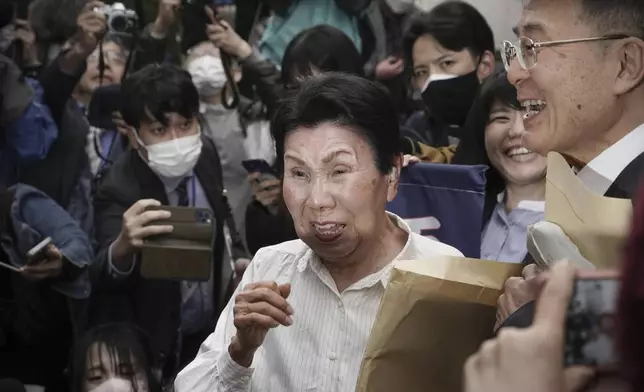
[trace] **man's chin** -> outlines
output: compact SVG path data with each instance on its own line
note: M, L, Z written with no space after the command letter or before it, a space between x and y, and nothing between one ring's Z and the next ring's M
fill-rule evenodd
M549 133L545 129L541 130L537 129L533 129L525 132L522 136L522 145L527 149L533 152L542 156L547 157L548 153L554 150L553 139L549 137Z

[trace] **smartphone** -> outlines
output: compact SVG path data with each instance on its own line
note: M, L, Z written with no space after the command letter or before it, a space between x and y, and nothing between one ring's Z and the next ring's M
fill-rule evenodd
M14 272L21 272L21 270L19 268L9 264L2 262L0 262L0 267L2 267L10 270Z
M248 173L260 173L260 176L257 181L261 182L278 179L278 174L268 162L262 159L254 159L252 160L248 160L242 161L242 165Z
M174 229L171 233L153 236L146 238L141 249L141 275L148 279L202 281L208 281L211 277L215 219L213 211L205 208L170 206L149 207L149 210L163 210L171 212L171 217L167 220L151 222L152 225L172 225Z
M253 173L258 172L264 174L269 174L273 175L277 178L277 173L268 162L262 159L254 159L242 161L242 165L248 173Z
M600 370L617 370L617 359L614 340L616 307L620 288L619 272L615 271L596 271L579 271L574 284L574 290L566 318L565 343L564 353L566 366L581 365L594 367Z
M47 237L35 246L28 251L26 255L27 260L27 264L33 264L45 261L46 259L46 253L49 245L52 244L52 237Z

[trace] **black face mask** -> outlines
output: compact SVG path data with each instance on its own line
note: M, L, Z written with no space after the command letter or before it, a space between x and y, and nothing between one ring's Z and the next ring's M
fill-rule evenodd
M452 79L432 81L422 93L422 99L429 108L433 117L440 123L450 125L455 125L462 126L465 122L468 113L475 99L480 83L476 71Z

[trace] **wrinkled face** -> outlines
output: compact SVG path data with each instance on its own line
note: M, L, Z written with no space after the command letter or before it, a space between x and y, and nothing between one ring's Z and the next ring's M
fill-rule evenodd
M146 146L150 146L156 144L174 139L183 137L196 135L199 131L199 127L196 115L189 120L177 113L170 113L166 115L168 125L166 126L159 121L149 120L142 121L138 130L138 135L141 140ZM136 148L139 141L130 139Z
M116 386L119 392L125 392L134 391L131 379L136 383L136 390L140 392L148 392L148 387L146 379L145 370L138 367L133 358L128 359L115 357L116 353L108 349L104 344L94 343L87 352L87 366L85 374L85 391L92 391L99 387L104 383L109 382Z
M519 101L531 110L526 112L524 140L528 149L544 155L551 151L572 155L584 144L592 148L620 114L613 89L615 78L618 72L617 63L610 54L616 41L565 44L537 49L537 62L535 67L528 71L524 70L516 59L512 63L508 73L509 81L516 87ZM526 6L515 32L520 36L531 38L535 42L597 37L602 35L593 24L581 19L582 8L579 0L532 0Z
M325 123L311 129L303 128L290 133L285 140L283 198L293 219L298 236L326 262L340 262L356 252L361 252L377 245L379 232L388 218L385 212L385 204L395 198L397 181L391 181L391 175L384 175L376 168L374 152L365 138L358 133L344 126Z
M116 84L120 83L124 73L128 55L126 51L120 46L113 42L108 42L103 44L103 51L105 67L102 83L101 85L99 66L99 47L87 58L87 67L85 72L79 82L79 87L82 91L91 93L97 88L102 85Z
M521 135L524 131L523 120L523 113L508 106L497 100L492 106L488 124L485 131L485 147L491 163L500 173L507 183L522 185L532 184L542 180L546 176L547 158L530 151L523 146Z
M440 45L431 35L425 35L418 38L412 48L414 86L419 89L422 89L431 75L440 74L445 74L459 76L471 73L477 68L477 60L466 48L458 52L449 50Z

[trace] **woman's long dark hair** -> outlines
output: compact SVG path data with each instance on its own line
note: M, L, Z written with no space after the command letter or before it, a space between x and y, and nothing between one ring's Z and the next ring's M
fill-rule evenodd
M160 384L153 373L155 356L149 338L142 330L124 323L111 323L96 327L88 331L78 342L74 350L71 362L72 392L85 392L85 378L88 365L93 366L97 364L89 364L88 354L94 345L99 345L99 350L104 347L109 355L113 369L120 369L118 361L135 370L139 369L144 372L149 392L161 392ZM134 390L138 392L136 382L136 372L132 375L123 375L122 378L127 379L131 382ZM107 367L104 363L102 367Z
M497 201L497 195L505 189L505 181L499 172L491 163L485 147L485 131L488 124L492 106L496 101L520 111L521 106L517 99L517 93L515 87L509 83L506 72L502 71L494 74L487 78L482 85L469 113L462 131L463 136L451 163L467 165L485 165L489 167L486 175L487 179L486 190L486 200L484 212L484 223L488 220Z

